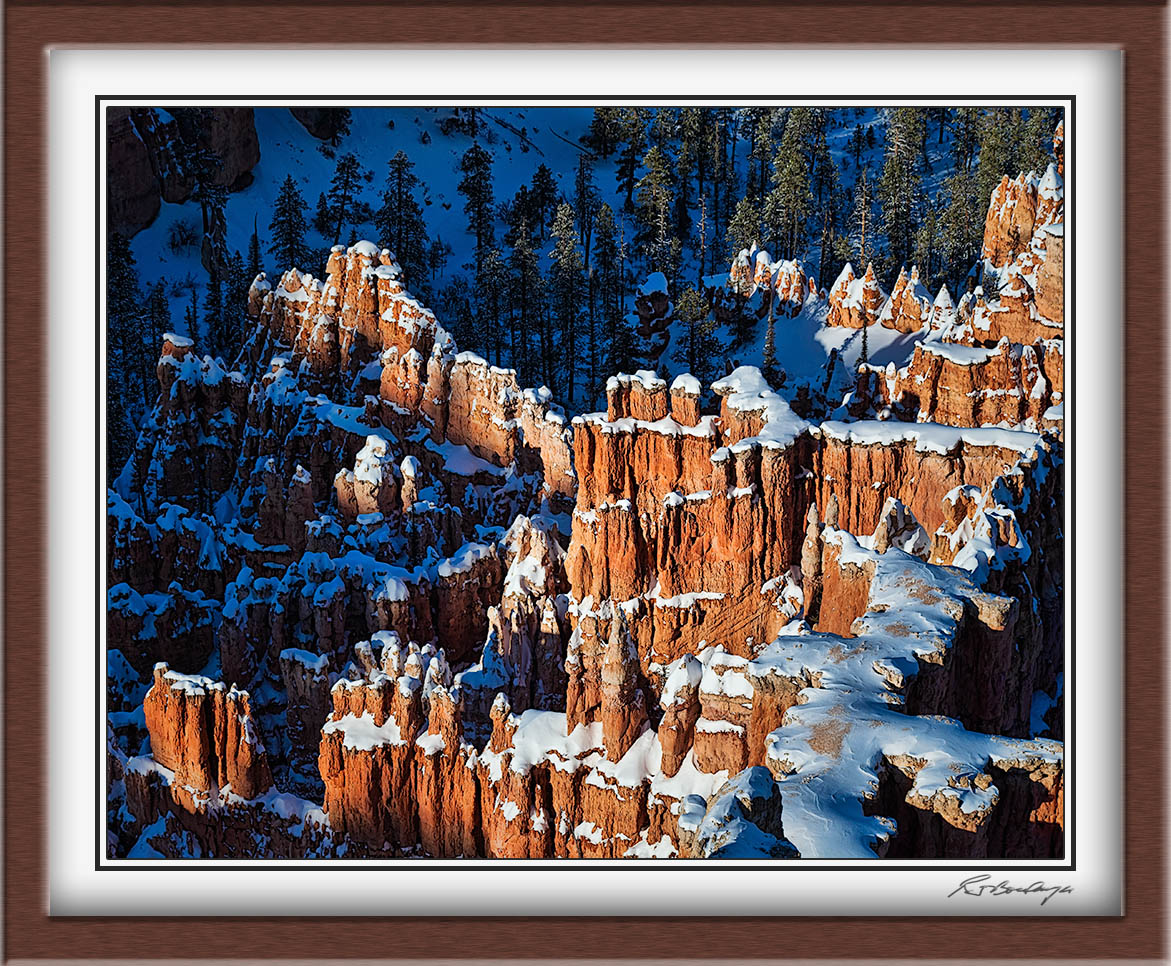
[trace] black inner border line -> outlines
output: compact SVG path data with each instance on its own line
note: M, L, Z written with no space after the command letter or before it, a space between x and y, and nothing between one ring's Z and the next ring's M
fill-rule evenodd
M1063 769L1072 775L1069 785L1073 793L1065 796L1065 820L1070 846L1068 864L1037 866L1006 865L1002 860L973 865L903 865L884 859L835 860L861 863L850 865L823 865L820 860L759 860L752 864L718 864L703 860L673 860L671 865L622 859L504 859L475 857L449 860L432 858L425 861L396 859L292 859L277 863L264 859L195 859L166 861L187 863L182 870L232 871L351 870L391 871L405 868L469 870L516 868L513 862L540 863L521 867L535 870L601 870L674 868L681 870L744 871L786 871L793 870L849 872L867 870L895 872L919 871L972 873L988 870L1076 871L1076 830L1073 820L1077 795L1075 689L1069 687L1070 674L1064 674L1063 696L1068 706L1068 727L1063 743ZM104 101L139 102L146 107L180 101L243 102L278 108L308 102L352 103L364 101L399 102L427 101L426 105L413 103L364 105L392 109L455 107L478 101L517 101L501 106L509 109L552 106L538 102L576 102L583 107L612 102L669 106L680 102L724 100L703 95L639 96L601 98L569 95L527 94L520 97L480 94L435 101L424 96L411 98L374 95L349 95L345 97L277 95L168 95L144 99L129 96L95 95L95 347L102 344L101 280L103 252L101 214L102 171L101 158L103 128L101 112ZM1074 601L1076 561L1072 522L1076 519L1075 487L1072 463L1077 429L1066 433L1062 465L1063 482L1069 493L1069 520L1063 516L1063 536L1069 543L1068 585L1063 588L1063 621L1066 595ZM133 864L104 865L103 821L107 799L102 781L96 781L98 802L95 841L95 871L175 871L178 867L171 864ZM944 102L949 104L980 99L949 95L881 96L871 95L822 98L844 108L856 105L836 101L859 102L856 106L881 106L888 103ZM1071 244L1065 252L1068 281L1062 295L1066 310L1063 331L1065 371L1073 373L1074 285L1075 261ZM101 779L104 748L101 698L105 683L103 655L99 645L97 650L95 711L98 736L95 777ZM1012 95L989 97L989 101L1027 104L1053 100L1068 101L1068 114L1076 136L1076 95ZM96 642L100 645L103 613L101 531L104 521L99 512L96 527ZM738 106L742 104L781 104L818 98L790 97L738 97L719 106ZM99 494L103 488L103 461L101 457L101 420L95 426L95 476ZM95 413L101 412L105 404L101 352L95 354L96 388ZM1071 607L1068 634L1069 670L1074 672L1076 661L1076 611ZM1068 164L1064 197L1073 198L1077 165ZM1072 162L1076 148L1067 129L1065 135L1065 156ZM1064 386L1063 403L1073 402L1069 385Z

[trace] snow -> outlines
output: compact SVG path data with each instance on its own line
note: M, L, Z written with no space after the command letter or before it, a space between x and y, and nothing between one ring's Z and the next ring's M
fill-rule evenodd
M939 356L959 365L971 365L983 363L1000 353L1002 346L987 348L940 342L922 342L921 347L922 351Z
M170 332L164 334L163 339L178 348L191 347L194 345L194 341L190 338Z
M442 753L445 749L445 740L442 734L423 734L416 739L416 745L422 750L424 755L429 757Z
M487 361L482 357L474 352L468 351L461 351L455 357L455 364L462 365L478 366L487 369L488 365Z
M712 695L720 695L751 700L755 691L745 672L750 665L747 659L725 652L721 646L713 648L706 648L700 652L699 659L703 667L700 688L701 693Z
M621 780L618 784L636 780L637 776L653 775L655 758L658 753L657 740L650 732L645 733L620 763L609 763L599 760L596 749L601 737L594 726L581 726L571 735L565 735L565 717L554 712L525 712L518 720L526 734L523 740L518 737L518 745L523 743L530 762L541 760L542 756L553 762L555 767L575 768L588 767L590 771L589 782L614 788L607 779ZM786 387L790 387L800 380L819 376L831 350L841 350L844 361L852 355L856 358L859 348L860 334L858 330L830 330L821 324L824 317L824 307L807 307L794 319L778 319L777 334L777 354L789 377ZM742 442L737 446L766 445L784 445L808 426L793 414L783 393L772 390L760 376L759 371L750 366L742 366L726 379L715 384L722 387L730 408L754 412L763 411L765 418L765 429L759 436ZM682 662L673 662L665 672L666 682L663 696L676 693L686 684L694 685L701 679L706 686L719 687L720 692L751 697L752 689L747 670L750 662L730 655L720 657L718 652L708 651L703 660L690 656ZM381 585L380 595L398 600L406 600L408 595L408 584L420 579L419 574L380 563L371 556L361 561L350 560L348 565L352 572L361 572L366 580ZM708 776L697 773L689 755L680 775L669 781L662 781L656 787L661 794L672 794L666 789L671 789L679 793L676 797L690 803L687 808L692 808L697 800L701 803L718 788L713 783L726 779L727 775ZM388 732L394 721L389 721L381 728L373 728L373 720L364 715L357 719L350 715L338 722L332 722L323 730L342 730L346 736L347 747L365 748L388 742L398 743L397 727L393 739ZM904 360L918 340L876 326L868 329L871 358L880 366ZM504 477L510 471L482 460L465 447L452 447L450 443L427 448L442 459L448 471L460 475L471 475L482 471ZM427 180L435 172L435 184L443 184L449 191L452 183L449 159L443 156L448 150L449 145L441 142L437 145L429 145L430 150L422 152L431 166L422 161L416 171ZM482 556L481 551L492 552L488 543L468 542L453 555L435 566L435 572L447 576L462 573ZM947 443L944 432L959 432L965 441L971 441L964 434L972 431L953 431L946 427L921 426L913 426L917 448L940 452L949 451L937 448L946 445L954 448L955 442ZM361 407L343 407L322 403L318 418L353 431L355 427L362 426L361 433L368 432L359 419ZM514 568L510 568L510 580L515 575L517 585L544 583L545 575L537 557L529 557L514 562ZM235 211L245 210L243 204L258 205L257 199L264 192L267 173L265 168L258 168L256 184L229 197L229 206ZM698 435L714 435L715 417L705 417L706 422L700 427L682 427L670 419L644 424L653 431L672 434L691 433ZM698 591L656 601L659 606L695 606L699 601L721 599L723 594L710 591ZM910 674L909 666L899 663L904 660L903 652L897 651L887 640L877 650L890 649L894 655L885 654L875 659L871 669L877 673L878 666ZM957 787L948 783L948 776L929 770L917 777L916 790L935 790L950 794L946 789ZM337 576L322 582L318 592L330 596L344 589L342 562L329 562L329 573L337 572ZM316 157L316 152L310 149L307 168L314 168L302 180L309 184L318 182L332 162L327 165ZM637 380L645 389L656 390L666 386L666 381L654 373L643 370L630 377L621 377L630 380ZM307 665L312 662L322 670L328 669L328 658L290 647L281 656L297 654L298 661ZM701 392L700 381L689 374L681 374L672 381L671 388L697 395ZM374 448L369 456L376 458L371 466L371 481L374 481L374 466L380 463L386 451L386 436L371 435L366 439L369 447L374 440ZM458 204L453 206L442 203L430 206L437 221L447 224L443 219L462 220ZM157 225L143 233L143 238L147 240L169 221L173 223L174 209L189 214L191 207L164 205L164 212ZM309 275L299 277L302 287L291 293L285 292L287 298L300 302L309 301L307 290L321 285ZM864 680L869 683L869 678L862 678L865 661L852 662L860 666L834 672L838 675L837 683ZM832 717L832 708L818 706L812 699L808 708L804 705L796 709L793 724L803 725L797 716L823 714ZM366 122L365 117L355 117L355 141L371 142L374 125ZM685 500L708 499L711 494L705 492L683 495L671 493L663 500L666 506L680 506ZM963 807L980 808L990 800L986 793L982 797L970 789L965 792L957 790L956 795L966 795ZM653 846L645 842L645 832L642 840L631 847L627 854L653 853L662 849L665 841L670 849L670 843L665 839ZM120 591L128 606L140 608L145 613L150 603L124 585L125 591ZM274 152L269 152L270 142L264 139L265 167L290 153L283 144ZM374 258L378 257L378 247L369 241L350 247L349 252ZM642 288L642 292L666 290L666 280L656 271ZM258 125L287 126L290 131L297 133L297 122L270 119L268 112L260 112L266 114L263 120L258 114ZM702 719L702 730L728 731L740 727L730 722L712 721ZM801 635L792 634L777 640L788 640L795 653L808 660L821 645L813 645L802 655L797 649L803 646L793 642ZM932 348L924 347L956 361L964 354L961 347L938 348L938 344ZM876 431L868 423L849 424L846 433L857 433L864 437L872 436ZM1019 442L1008 448L1027 447L1017 450L1024 453L1031 444L1026 439L1038 440L1033 434L1016 433L1009 436ZM873 559L866 547L855 540L849 551L851 556L869 561ZM745 348L743 356L747 361L759 357L759 345L762 328L758 327L757 340ZM218 683L198 676L184 676L186 682L182 687L198 688ZM402 476L414 476L419 466L412 456L401 463ZM795 821L799 825L804 821L807 835L815 822L815 816L802 813L798 806ZM485 360L473 353L461 353L457 359L469 364L473 362L486 366ZM371 268L371 273L388 278L398 267L380 266ZM632 420L609 424L624 432L628 426L642 429L644 425ZM971 445L1004 446L1000 436L989 436L986 440ZM111 514L120 519L127 519L134 514L127 505L125 511L116 506ZM213 363L207 366L209 377L213 379L222 378L222 369ZM833 436L835 426L844 424L827 423L815 432L828 432ZM850 758L851 765L861 761L860 770L864 772L872 765L859 758ZM831 814L839 803L832 798L827 799L826 814ZM263 278L263 272L254 285L259 289L272 287ZM623 501L612 508L632 512L632 507L628 501ZM583 836L602 835L596 828L581 828ZM1051 408L1045 415L1055 414L1059 419L1064 407L1058 405ZM232 231L238 231L237 221L245 223L250 231L251 218L232 221ZM752 487L743 487L732 491L733 495L749 495ZM1048 234L1059 234L1064 227L1059 224L1047 228ZM834 787L847 787L846 796L854 794L846 779L842 779L843 784ZM934 304L938 306L947 294L946 289L942 289ZM446 216L441 212L451 207L457 208L456 215ZM419 742L429 748L435 744L433 737ZM506 802L503 807L520 812L515 803ZM853 804L849 802L842 806L852 815ZM847 751L857 750L849 744L853 739L846 737ZM531 716L535 715L554 715L553 720ZM503 152L497 149L498 162L503 162ZM429 225L435 234L436 230L430 221L432 211L428 211ZM192 340L179 336L184 342L176 344L191 344ZM584 521L590 514L578 514L574 514ZM872 621L872 615L866 615L862 622ZM149 278L149 272L155 269L153 265L143 274ZM373 524L379 521L372 516L367 522ZM768 256L762 252L757 257L767 260ZM965 764L975 766L974 761L965 760ZM273 110L270 117L275 118L279 112ZM462 229L457 227L454 233L457 237ZM989 353L997 350L971 350ZM509 194L501 189L500 198ZM866 654L873 658L873 647ZM307 192L307 196L311 202L313 192ZM444 195L438 194L435 200L440 201ZM789 818L787 810L785 823L788 827ZM915 612L914 619L919 620L921 615ZM810 666L817 666L813 660L809 660ZM427 558L432 562L438 554ZM752 664L753 671L757 670L757 664ZM725 457L729 454L729 450L723 450ZM889 426L888 422L875 425ZM443 237L452 237L445 231ZM294 376L290 373L289 380L294 380ZM378 156L386 156L385 150ZM407 471L411 460L411 472ZM702 806L698 814L704 814ZM510 821L516 815L508 815ZM509 164L510 169L518 166ZM950 296L945 301L950 304Z
M495 549L493 545L468 541L454 555L439 563L436 569L439 578L448 578L458 575L468 573L476 562L492 554Z
M638 370L633 374L619 373L608 378L606 387L608 392L616 391L620 386L629 386L636 383L646 392L653 392L665 389L667 385L666 381L658 376L656 372L649 370Z
M657 858L670 858L678 854L673 842L668 836L664 835L654 844L647 843L647 832L644 830L637 842L623 853L623 857L652 859Z
M744 734L745 730L743 726L725 720L713 721L702 717L696 721L695 728L697 732L706 733L721 733Z
M690 395L698 396L701 392L701 385L699 380L695 377L688 373L680 373L673 381L670 388L671 393L680 392Z
M681 594L670 598L656 598L656 607L662 607L690 609L696 606L700 601L720 600L724 598L725 594L720 592L701 591Z
M1034 450L1042 442L1039 434L996 427L955 427L932 423L903 423L895 421L863 420L855 422L826 421L816 431L830 438L848 441L857 445L881 445L888 446L907 441L913 442L917 451L933 452L944 455L955 451L961 443L974 447L997 447L1025 454Z
M508 569L503 588L503 595L507 597L539 597L546 589L547 577L543 558L537 550L532 554L515 560Z
M831 294L837 291L840 287L847 286L856 276L851 263L847 261L828 290Z
M1005 738L968 731L952 718L906 715L902 695L923 661L940 661L955 639L964 599L979 593L967 576L949 568L933 567L893 547L882 555L864 548L849 534L827 528L826 538L843 546L842 559L874 567L866 613L854 623L855 637L847 641L830 634L813 633L800 621L789 626L748 665L752 678L775 674L810 682L777 730L769 735L766 753L772 770L780 776L786 835L805 857L875 858L877 844L893 833L889 820L866 812L879 783L878 769L883 758L906 755L927 762L914 776L911 793L927 798L939 794L955 797L969 814L992 809L1000 794L986 774L989 758L1055 760L1062 755L1061 743Z
M1064 182L1056 167L1056 163L1050 163L1038 186L1038 194L1040 198L1051 201L1056 201L1063 197Z
M367 435L365 445L357 454L354 471L355 480L374 485L382 485L388 473L393 479L394 471L394 457L388 454L387 443L382 437L375 435Z
M660 699L660 705L665 709L672 705L681 691L685 688L697 689L704 673L704 665L694 656L689 654L672 662L667 666L665 680Z
M607 414L599 412L575 416L573 420L574 425L596 424L604 433L622 433L649 432L672 436L715 437L717 416L712 415L702 416L697 426L685 426L669 415L655 421L649 421L626 417L611 421L606 418Z
M711 384L713 391L724 398L728 407L732 410L761 412L764 426L756 437L740 441L734 445L742 448L758 443L767 448L786 448L803 432L809 428L809 424L792 412L787 402L770 387L758 368L750 366L741 366L726 377Z
M601 722L577 725L571 734L566 734L566 717L563 712L531 710L523 711L517 720L517 729L514 740L514 749L510 769L525 775L535 763L548 760L559 770L572 772L578 769L588 752L602 748ZM486 751L482 758L488 758Z
M648 276L646 280L640 288L640 294L647 295L658 293L666 294L668 290L667 281L665 275L661 272L653 272Z
M378 258L381 253L381 248L373 242L366 240L362 240L348 248L348 253L373 258Z
M227 689L227 685L203 676L185 674L172 670L167 670L163 676L172 690L179 690L190 696L200 696L205 695L207 691L217 690L222 691ZM164 664L155 664L155 670L167 666Z
M329 665L329 655L317 654L296 648L286 648L280 652L280 659L300 664L307 670L319 675L328 671Z
M506 475L507 470L492 463L476 455L466 446L446 441L437 444L429 436L424 442L425 448L440 457L447 472L460 476L471 477L481 473L487 473L499 477Z
M380 745L406 745L393 715L388 715L384 724L380 727L374 724L374 716L367 714L358 715L348 714L335 720L326 722L321 728L322 735L330 735L340 731L342 735L342 744L351 751L372 751Z
M603 840L603 833L593 822L583 821L573 828L573 835L575 838L584 839L594 844L600 844Z

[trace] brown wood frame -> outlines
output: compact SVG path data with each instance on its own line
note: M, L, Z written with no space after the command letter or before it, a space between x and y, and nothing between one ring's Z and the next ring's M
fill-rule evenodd
M4 953L9 959L188 957L323 958L604 958L930 958L984 956L999 959L1163 958L1166 842L1164 702L1165 454L1167 423L1163 407L1166 297L1163 289L1166 152L1166 7L1160 2L930 5L923 3L785 6L749 0L681 5L643 0L573 6L522 0L510 3L418 2L381 6L373 3L177 2L19 0L6 3L4 49L5 228L4 427L5 465ZM47 46L168 45L177 37L196 37L210 45L297 43L279 27L315 18L315 44L608 44L786 44L905 43L909 16L925 30L915 41L995 43L994 21L1013 28L1005 42L1060 46L1113 46L1125 50L1125 220L1125 347L1142 347L1125 360L1126 423L1125 438L1125 661L1143 673L1128 676L1125 713L1125 917L1089 919L978 918L686 919L590 918L351 920L341 947L337 920L213 918L50 918L47 914L47 601L46 412L46 247L39 243L47 219Z

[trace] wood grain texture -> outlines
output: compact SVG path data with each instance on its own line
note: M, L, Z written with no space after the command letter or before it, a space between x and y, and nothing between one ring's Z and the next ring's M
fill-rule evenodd
M1060 959L1164 957L1166 810L1162 787L1166 749L1161 721L1167 693L1164 643L1166 414L1162 409L1165 370L1164 224L1154 213L1165 210L1165 9L1158 2L1121 5L1060 4L1061 13L1038 16L1038 5L851 4L775 7L770 17L746 12L764 4L672 4L628 2L553 8L533 1L471 6L454 3L379 5L340 2L325 7L279 3L78 3L18 0L7 5L5 23L5 497L5 680L4 953L9 958L255 957L354 958L626 957L750 958L799 957L934 959L946 955ZM840 18L871 44L904 43L907 16L943 39L988 44L991 20L1041 28L1045 36L1008 38L1055 45L1116 44L1126 49L1126 176L1135 189L1126 194L1126 349L1126 452L1126 666L1142 672L1128 675L1126 717L1126 909L1123 919L694 919L361 920L47 918L46 857L45 594L47 509L36 480L46 478L46 362L43 246L34 244L45 224L46 45L165 44L186 35L214 45L273 41L273 7L287 23L313 16L318 45L399 43L698 45L785 42L841 45Z

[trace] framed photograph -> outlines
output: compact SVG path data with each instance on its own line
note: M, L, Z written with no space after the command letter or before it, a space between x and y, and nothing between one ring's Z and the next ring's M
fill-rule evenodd
M726 7L697 8L664 25L657 9L460 12L442 30L420 11L354 10L271 47L280 7L102 8L83 28L64 6L9 9L7 462L46 482L9 485L6 905L11 956L122 955L125 938L156 947L178 925L210 955L337 957L327 926L352 918L361 937L345 955L552 957L589 937L587 957L773 957L794 949L865 958L877 937L921 956L964 947L986 957L1161 956L1163 806L1141 764L1160 754L1163 414L1158 399L1163 181L1163 9L1136 6L1108 20L1089 6L998 47L995 7L951 10L928 29L960 44L909 44L890 19L915 7L838 10L864 31L844 46L828 10L796 15L803 36L748 36Z

